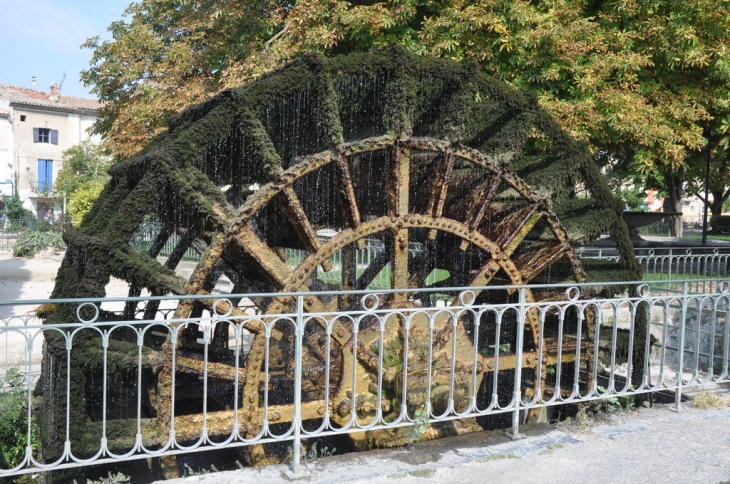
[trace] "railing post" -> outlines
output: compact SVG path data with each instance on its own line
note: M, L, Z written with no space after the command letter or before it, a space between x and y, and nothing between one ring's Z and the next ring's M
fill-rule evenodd
M685 336L688 301L688 282L682 282L682 306L680 328L680 334L678 346L678 376L677 387L675 391L675 403L673 408L669 407L674 411L679 412L681 411L681 400L683 383L684 355Z
M517 324L516 344L515 355L515 373L513 398L514 402L514 408L512 416L512 428L509 436L513 439L519 439L525 437L519 433L521 402L521 380L524 330L525 326L526 312L525 302L526 294L526 290L524 287L519 290L519 314Z
M293 472L298 474L300 467L301 443L301 383L302 361L302 342L304 326L304 322L303 295L298 295L296 301L296 318L295 341L295 360L294 383L294 414L293 418L294 430L293 455Z

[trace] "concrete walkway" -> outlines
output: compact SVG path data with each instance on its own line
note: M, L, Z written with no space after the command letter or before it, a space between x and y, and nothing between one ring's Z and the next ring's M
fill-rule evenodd
M683 238L660 236L642 236L642 239L648 243L644 244L635 244L636 247L646 248L655 246L694 247L701 247L702 243L702 238ZM707 238L707 247L730 247L730 241Z
M701 410L688 403L680 413L671 412L664 404L631 412L613 412L596 422L551 425L538 425L522 428L526 438L514 442L499 432L483 432L466 436L416 444L412 449L399 449L328 457L304 462L300 473L294 474L288 466L282 465L192 476L156 483L218 483L239 484L260 482L269 484L298 482L327 483L396 483L400 484L432 482L461 484L508 483L586 483L595 482L618 483L715 483L730 482L730 410L726 399L718 409Z
M719 409L700 410L687 403L681 413L672 412L662 405L631 412L612 412L599 422L522 427L525 439L512 441L499 432L483 432L466 436L416 444L412 449L384 450L304 461L300 472L295 475L286 465L247 469L195 476L160 482L180 484L193 482L242 484L254 482L277 483L304 482L340 483L418 483L431 482L464 484L492 482L505 483L556 483L617 482L621 483L664 482L730 483L730 398L723 394L725 401ZM52 288L59 260L23 260L0 255L0 300L47 298ZM29 308L3 307L5 318Z

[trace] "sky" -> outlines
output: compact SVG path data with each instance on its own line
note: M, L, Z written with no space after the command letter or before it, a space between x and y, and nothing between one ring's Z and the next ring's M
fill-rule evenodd
M52 81L60 84L65 75L60 94L94 98L80 80L80 71L88 68L92 53L91 49L81 49L80 45L88 38L99 35L102 40L111 38L107 28L111 22L121 20L123 12L131 0L0 0L0 84L32 88L31 77L36 76L36 89L48 92Z

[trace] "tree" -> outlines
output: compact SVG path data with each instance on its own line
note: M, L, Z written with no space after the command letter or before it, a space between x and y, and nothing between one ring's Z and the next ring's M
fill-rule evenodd
M4 212L8 220L30 219L35 218L32 211L25 208L17 195L13 197L3 197L4 208Z
M328 55L369 50L396 41L415 53L474 60L480 68L518 87L534 91L542 103L574 137L587 141L598 156L618 164L634 164L646 170L660 170L668 188L668 209L680 212L684 165L700 153L708 138L719 139L726 130L730 103L730 5L727 0L541 0L453 0L445 3L422 0L388 0L383 2L334 0L306 0L295 2L240 0L144 0L127 8L128 22L114 22L110 28L114 39L102 43L92 38L84 45L94 50L91 66L81 77L106 104L94 129L105 136L114 155L123 158L139 150L151 136L165 129L165 117L226 87L235 86L310 51ZM674 227L681 235L681 219Z
M102 148L89 140L86 140L65 150L62 155L62 169L59 171L55 186L58 193L64 193L68 198L68 211L74 225L78 225L93 202L98 196L104 184L108 178L107 170L110 165L110 158L104 155Z
M99 197L106 183L102 180L91 180L80 185L76 192L73 193L69 201L68 207L68 211L70 215L72 224L76 227L80 225L84 217L91 209L95 200Z
M83 46L93 50L90 68L82 73L82 79L105 104L100 110L94 132L104 135L106 144L116 157L127 157L141 149L153 135L165 128L165 118L209 97L227 85L224 78L230 65L237 65L238 83L270 70L276 65L263 51L265 41L274 34L284 14L285 3L268 0L144 0L129 6L123 15L131 20L113 22L109 27L113 40L100 43L98 37L90 38Z
M631 210L639 210L645 202L646 193L644 188L647 183L644 175L636 170L630 171L608 167L604 176L608 184L611 188L615 196L619 198L624 202L626 209Z
M724 205L730 198L730 136L726 135L720 140L711 140L710 149L709 179L707 175L707 147L701 156L695 156L687 166L687 190L699 198L709 209L714 217L722 214ZM711 201L705 200L705 181L707 177L709 181L708 192L712 196Z
M14 186L13 197L3 196L2 199L4 207L4 214L8 220L18 220L33 219L35 217L32 211L24 207L22 202L19 197L17 186Z

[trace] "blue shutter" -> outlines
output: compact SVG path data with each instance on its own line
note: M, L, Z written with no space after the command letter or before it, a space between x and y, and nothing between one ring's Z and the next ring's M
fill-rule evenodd
M53 160L46 160L46 191L50 192L53 188Z
M53 182L53 160L42 160L38 159L38 192L49 192L52 190Z
M55 145L58 145L58 130L51 130L51 143Z
M34 143L39 143L39 128L33 128L33 137Z
M46 160L42 160L38 159L38 190L40 192L45 191L46 179Z

